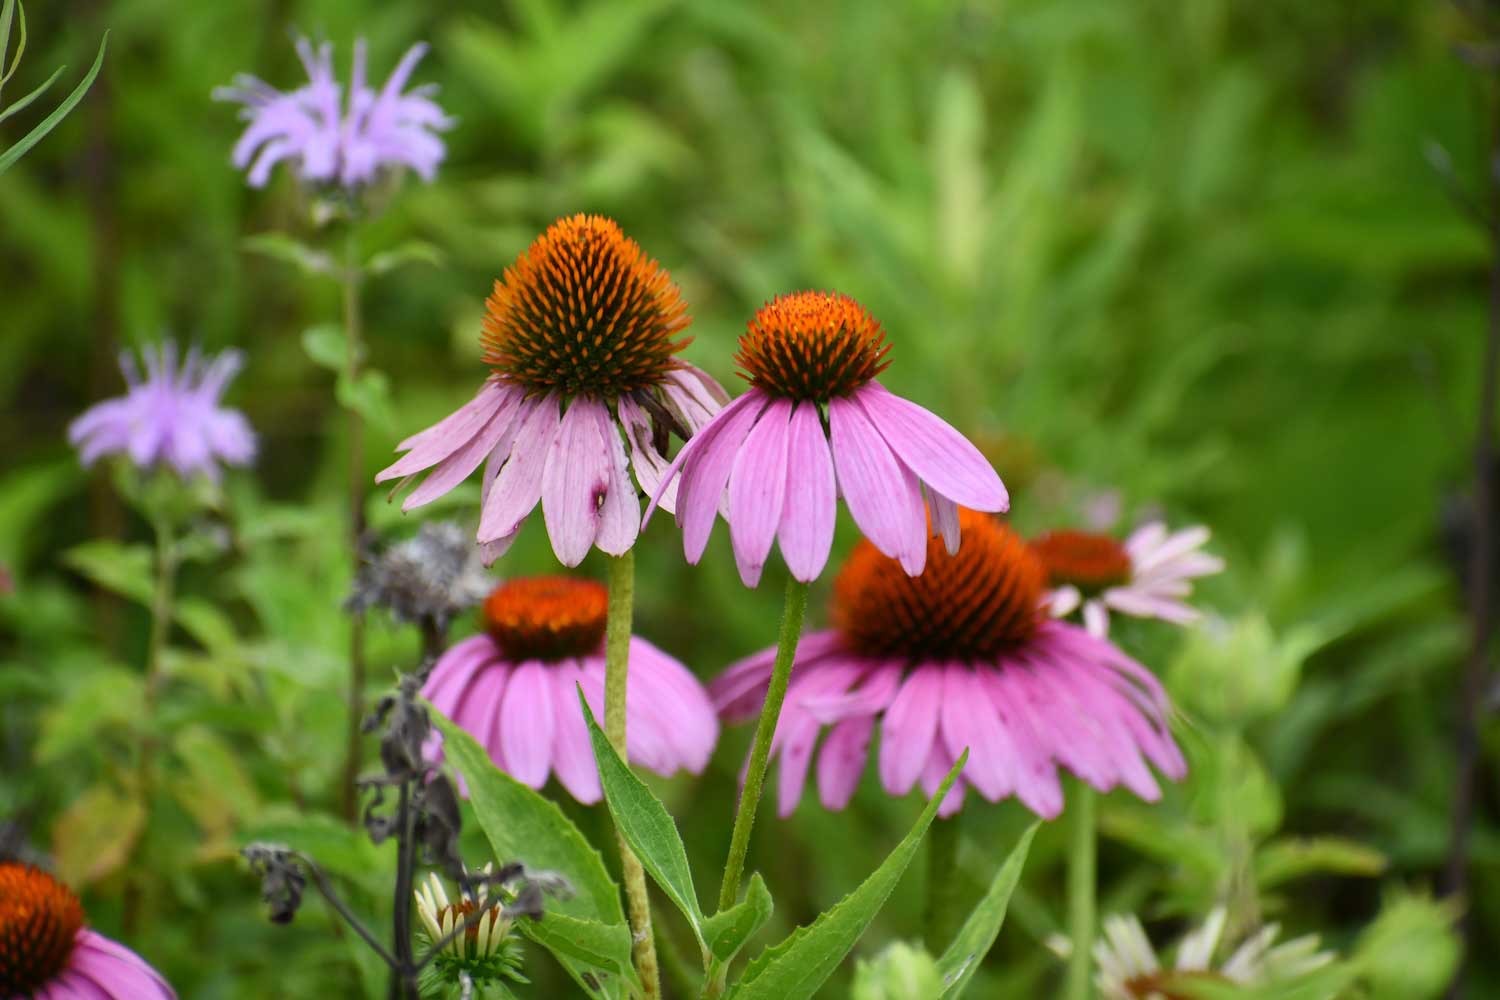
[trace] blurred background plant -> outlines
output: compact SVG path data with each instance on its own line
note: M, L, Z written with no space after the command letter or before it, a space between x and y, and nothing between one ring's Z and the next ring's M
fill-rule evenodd
M417 244L441 248L442 264L395 268L365 290L367 371L360 400L369 477L387 462L398 433L450 412L473 388L482 301L498 271L559 213L610 213L679 280L695 318L691 359L729 383L735 338L755 307L781 290L831 286L860 298L885 325L897 356L891 388L943 414L991 452L1024 532L1089 522L1117 501L1126 527L1152 510L1211 525L1229 570L1199 587L1211 619L1194 632L1123 622L1115 636L1163 675L1180 707L1192 776L1154 809L1109 796L1100 803L1102 912L1138 912L1156 941L1174 941L1220 901L1234 933L1269 918L1338 952L1344 987L1377 998L1437 996L1456 962L1452 908L1430 902L1448 848L1457 689L1467 642L1458 573L1440 530L1442 511L1468 488L1488 243L1452 205L1422 153L1434 141L1471 186L1484 175L1485 80L1451 57L1463 16L1445 3L1036 0L913 4L514 0L504 5L291 0L271 5L98 1L32 11L27 60L6 87L27 93L57 64L83 65L110 29L110 53L86 100L0 181L6 334L0 342L0 558L0 804L6 852L54 860L102 931L119 936L130 884L149 883L131 943L190 997L380 994L384 978L326 912L310 906L292 931L267 924L235 852L247 840L283 841L316 856L359 910L386 927L392 858L338 818L349 652L348 420L326 385L343 360L325 325L340 309L335 284L245 251L245 238L279 231L315 243L305 199L290 176L252 194L228 158L239 124L209 93L242 70L284 87L300 81L288 30L348 46L368 36L373 67L389 67L416 39L434 47L420 68L455 121L442 174L363 227L365 258ZM256 468L226 475L207 552L183 559L155 721L165 795L138 845L142 809L117 779L141 737L151 532L102 474L83 471L65 439L70 419L120 388L116 352L169 334L212 350L240 346L248 364L228 395L261 436ZM682 566L672 525L659 518L640 542L637 628L705 676L763 643L780 601L779 563L753 593L739 586L723 531L698 569ZM888 801L869 778L848 811L757 823L750 861L778 889L771 941L854 887L912 823L917 803ZM1005 932L976 978L973 996L1045 996L1059 971L1043 942L1060 928L1067 817L1039 831ZM732 729L704 777L651 783L678 816L699 883L714 881L749 732ZM1500 730L1483 719L1471 880L1475 940L1500 932ZM918 906L891 905L828 994L881 996L879 977L928 975L919 953L880 950L922 936ZM1029 817L1020 806L973 804L960 815L962 894L976 898ZM366 650L372 696L418 656L420 636L374 613ZM506 576L554 568L545 534L533 524L495 571ZM372 532L410 536L419 526L375 493L365 513ZM1474 954L1469 995L1500 994L1500 959ZM528 962L532 996L565 995L566 981L547 963ZM692 944L684 924L660 913L664 966ZM478 485L469 483L431 515L473 517ZM564 804L595 843L608 843L607 815ZM32 106L0 125L10 146L45 117ZM894 899L921 899L920 864ZM814 589L810 625L820 624L827 582Z

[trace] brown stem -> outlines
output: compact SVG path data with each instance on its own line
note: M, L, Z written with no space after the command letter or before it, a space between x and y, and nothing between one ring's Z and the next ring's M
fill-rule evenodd
M350 625L350 666L348 700L349 711L345 765L341 790L343 815L351 822L356 822L358 810L357 781L361 764L362 724L364 712L363 697L366 680L364 617L361 612L353 612ZM365 467L363 450L364 422L358 411L350 406L348 413L348 432L349 548L355 574L360 569L364 530ZM360 277L356 231L351 221L347 237L342 280L344 324L347 344L345 376L352 391L360 373L360 363L363 350L359 293Z

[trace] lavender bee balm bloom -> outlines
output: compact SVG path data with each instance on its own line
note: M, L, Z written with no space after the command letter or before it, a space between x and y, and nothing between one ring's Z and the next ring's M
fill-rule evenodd
M445 146L435 133L448 128L454 123L431 98L437 88L431 84L401 93L428 46L419 43L408 50L379 92L366 85L366 42L356 41L347 102L333 71L331 44L324 43L315 51L307 39L299 39L295 46L310 80L305 86L283 93L253 75L240 74L232 86L215 89L214 98L243 105L242 117L249 123L231 155L236 168L249 168L248 181L254 187L264 186L273 168L283 160L292 163L303 181L353 189L375 180L383 170L406 167L430 182L445 155Z

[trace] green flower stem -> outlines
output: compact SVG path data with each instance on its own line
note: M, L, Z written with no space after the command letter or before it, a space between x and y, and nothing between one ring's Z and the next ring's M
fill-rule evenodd
M1065 1000L1089 1000L1093 996L1092 971L1092 948L1095 937L1097 848L1096 831L1097 792L1085 783L1079 781L1073 793L1072 810L1072 838L1068 859L1067 883L1069 932L1071 943L1064 993Z
M349 682L345 764L341 790L342 814L351 822L356 821L358 809L357 781L361 765L363 694L366 682L364 615L353 611L350 622ZM340 276L346 344L345 377L352 391L358 379L363 350L360 296L361 273L358 248L357 228L351 221L346 235L345 258ZM348 488L349 492L348 543L354 573L359 571L361 558L361 541L364 531L365 464L363 419L357 410L351 407L348 411Z
M929 829L927 837L928 863L925 912L923 916L924 936L927 950L934 955L941 955L950 941L957 927L962 896L958 858L961 836L960 813L952 818L935 820Z
M628 760L626 737L626 706L629 648L632 626L635 573L633 549L609 560L608 601L606 631L605 733L622 760ZM660 976L653 932L648 890L642 865L621 836L618 838L633 941L634 962L647 1000L661 996Z
M807 600L808 585L789 578L773 671L762 712L756 730L744 786L739 802L719 898L719 911L727 910L736 903L757 807L762 794L771 743L786 694L795 653L802 629Z

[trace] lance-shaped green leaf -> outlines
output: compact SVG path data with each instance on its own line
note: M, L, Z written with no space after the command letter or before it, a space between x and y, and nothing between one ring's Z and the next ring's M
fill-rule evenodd
M963 993L983 959L993 945L1004 921L1010 899L1016 887L1039 823L1033 823L1022 835L1006 859L1000 866L987 891L937 962L944 984L942 997L958 997Z
M772 898L759 873L753 873L749 881L745 898L736 905L705 920L703 930L705 944L716 959L722 963L730 962L755 932L765 925L773 911Z
M620 989L622 983L639 984L632 962L632 939L630 929L624 924L605 924L598 921L572 917L550 910L539 920L520 919L515 926L518 931L553 954L576 981L593 995L600 994L607 996L632 995Z
M0 174L2 174L32 147L56 127L59 122L80 102L96 78L102 65L107 45L108 35L106 30L95 60L86 76L61 104L41 122L12 146L0 154Z
M590 735L606 801L619 832L637 856L646 870L689 921L700 945L706 945L703 928L705 918L696 896L685 848L672 818L664 806L619 757L598 725L580 687L578 694Z
M465 731L428 704L433 722L442 733L444 757L465 780L470 804L500 863L519 861L531 868L555 870L565 876L577 891L572 899L547 903L551 907L570 916L623 925L625 921L618 888L608 874L601 857L557 805L495 767L485 750Z
M945 796L969 757L965 750L922 813L914 827L883 862L859 887L808 926L796 929L788 938L764 952L752 961L730 994L731 1000L810 1000L859 940L908 867Z
M246 250L291 265L310 275L338 276L338 266L328 253L309 246L290 236L277 232L268 232L245 237L240 244Z

